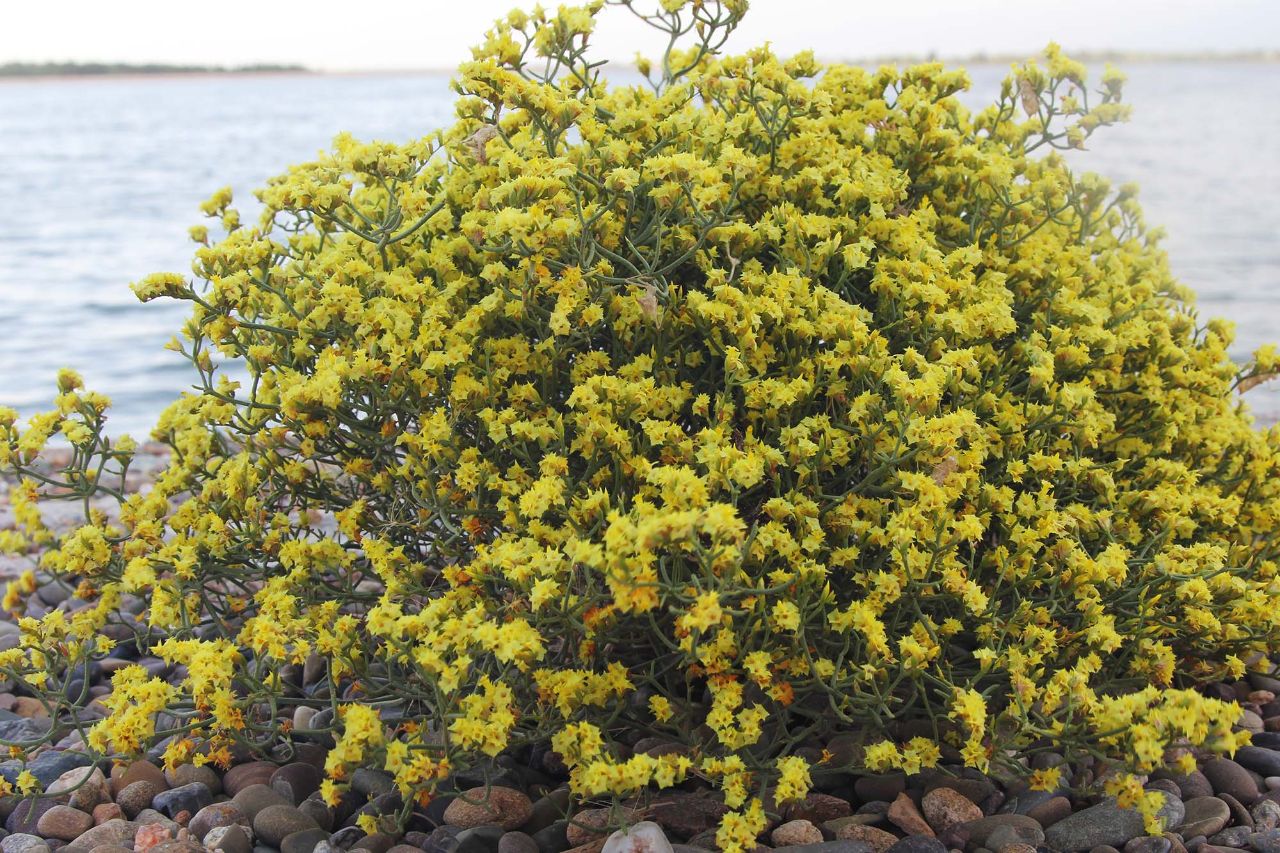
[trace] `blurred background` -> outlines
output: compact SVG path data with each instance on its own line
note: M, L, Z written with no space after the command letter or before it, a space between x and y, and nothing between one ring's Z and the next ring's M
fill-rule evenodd
M197 19L190 5L157 0L67 1L6 7L0 35L0 169L7 191L0 209L0 402L28 414L50 404L57 369L72 366L115 401L111 432L145 436L158 413L190 380L185 361L162 348L186 315L183 303L137 303L127 285L153 270L188 272L193 249L185 230L202 220L196 206L216 188L231 184L247 220L255 213L251 192L290 164L311 158L342 130L366 139L410 140L452 121L449 71L516 0L376 2L358 9L330 0L302 4L225 0ZM1098 74L1107 59L1130 75L1125 98L1136 109L1131 124L1102 130L1073 158L1077 168L1140 184L1148 222L1165 226L1172 267L1197 294L1201 316L1222 316L1237 323L1236 358L1280 336L1280 81L1280 6L1272 0L1124 0L1053 0L906 0L884 5L831 0L752 0L751 12L726 49L735 52L768 40L783 55L811 47L820 58L874 66L882 61L937 57L965 64L974 84L962 100L976 109L994 100L1011 61L1029 58L1054 39ZM644 26L621 9L605 12L594 39L599 53L623 63L659 48ZM1251 390L1248 399L1262 422L1280 420L1280 381Z

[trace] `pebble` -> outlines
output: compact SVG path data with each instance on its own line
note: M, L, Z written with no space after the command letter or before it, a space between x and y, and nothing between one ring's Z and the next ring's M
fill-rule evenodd
M351 788L357 793L367 798L375 797L390 792L394 787L394 777L385 771L372 768L360 768L353 772L351 780Z
M168 783L162 770L153 763L144 760L134 762L119 771L119 775L113 769L111 787L118 794L129 785L139 781L147 781L152 783L158 791L167 789Z
M51 796L66 792L70 792L66 801L72 808L91 813L98 805L109 802L111 798L110 786L107 779L101 771L95 767L89 768L75 768L62 774L46 789L46 793Z
M324 777L322 771L313 765L305 762L296 762L279 767L270 777L269 786L283 796L292 800L295 805L302 802L319 789Z
M1195 770L1187 775L1175 777L1174 781L1178 786L1184 801L1202 796L1210 796L1215 793L1213 785L1203 772Z
M116 802L128 818L133 819L143 810L151 807L153 801L160 790L152 779L140 779L124 786L117 794Z
M926 793L922 798L921 807L925 818L934 832L940 834L955 825L983 818L982 809L956 790L948 787L938 787Z
M540 853L556 853L568 849L570 845L567 836L567 829L569 825L568 820L558 820L538 831L531 833L532 838L538 846ZM423 845L425 850L431 850L430 845Z
M370 853L386 853L394 846L395 842L394 838L390 835L385 833L373 833L375 834L367 835L357 841L350 849L354 851L358 850Z
M497 853L539 853L539 847L535 840L527 833L518 831L505 832L499 841ZM404 851L404 853L411 853L411 851Z
M497 824L505 830L519 829L532 815L533 804L529 797L516 789L498 786L486 787L477 787L469 789L450 802L444 813L444 818L447 823L467 829L486 824Z
M173 839L173 834L168 826L157 823L153 823L139 827L134 839L134 849L139 853L150 850L165 842Z
M1216 793L1227 793L1246 805L1253 804L1259 797L1258 786L1254 779L1242 765L1228 758L1216 758L1202 764L1201 771Z
M246 787L233 796L232 802L239 808L251 825L256 816L264 809L271 806L283 805L292 807L292 803L281 795L264 784L257 783Z
M787 820L806 820L818 826L827 821L850 816L853 810L851 804L846 800L826 793L812 792L803 799L786 804L784 814ZM711 798L707 798L718 805L719 801Z
M50 848L44 839L32 834L22 833L14 833L0 840L0 850L4 853L49 853Z
M153 798L152 807L171 818L183 811L193 814L211 803L213 796L208 786L201 782L193 782L185 785L160 792Z
M231 767L222 778L223 791L229 796L234 798L245 789L254 785L261 785L266 786L277 769L277 765L268 761L253 761Z
M672 853L672 846L659 825L651 821L642 821L625 830L619 830L610 835L603 845L601 853ZM805 823L817 833L820 841L822 835L809 821L796 821Z
M935 834L933 830L920 812L912 798L904 792L898 795L888 809L887 819L910 835L922 835L931 836Z
M270 805L258 812L252 820L252 826L255 834L259 840L269 845L277 847L288 834L308 829L318 828L316 822L291 805Z
M1242 848L1246 847L1250 836L1254 834L1252 828L1245 826L1232 826L1224 829L1207 839L1208 843L1220 847L1231 847Z
M221 850L225 853L251 853L252 843L249 835L242 826L235 824L223 827L216 827L210 830L204 839L205 847L210 850Z
M1249 810L1256 829L1263 831L1275 828L1280 825L1280 804L1270 799L1262 799L1253 805Z
M131 847L138 825L130 821L113 819L89 829L73 841L73 845L78 848L89 850L97 846L105 844L126 844Z
M1072 811L1071 801L1066 796L1055 796L1026 812L1026 816L1033 818L1042 828L1047 828L1070 815Z
M1039 823L1029 816L1014 814L996 814L963 824L952 829L964 831L972 847L986 847L992 834L1003 827L1010 827L1017 831L1020 837L1023 832L1043 832Z
M123 819L124 815L123 811L117 803L111 802L98 805L94 808L92 814L95 825L99 825L109 820L116 819Z
M1254 745L1241 746L1235 753L1233 759L1239 764L1247 769L1255 771L1264 777L1280 775L1280 752L1275 750Z
M773 830L770 836L774 847L791 846L819 843L823 841L822 831L809 820L800 819L789 821L780 825Z
M299 810L311 818L322 828L332 831L335 821L335 814L333 809L321 800L313 799L307 799L298 805Z
M57 803L53 800L45 798L37 799L23 799L18 802L6 819L4 826L5 830L12 834L36 834L39 819Z
M213 803L199 810L191 819L188 824L188 828L192 836L199 841L203 841L207 833L213 828L228 826L234 824L250 825L250 820L234 801L228 801L217 803Z
M611 821L625 825L637 820L637 813L633 810L623 809L603 808L586 809L576 812L568 822L565 831L566 841L570 849L598 840L610 832L609 827Z
M47 839L51 838L66 841L72 841L94 826L92 815L68 805L55 805L43 814L37 822L37 833Z
M329 833L318 827L293 832L283 838L279 846L281 853L312 853L319 843L329 841Z
M453 853L496 853L497 847L504 832L501 826L494 824L488 824L462 830L456 836L457 846Z
M986 837L984 845L993 851L1000 851L1012 844L1028 844L1032 846L1038 846L1044 843L1045 835L1039 826L1006 824L995 828Z
M1135 809L1121 809L1113 799L1108 799L1098 804L1076 812L1046 830L1046 844L1052 848L1064 851L1076 851L1087 850L1102 845L1117 846L1145 833L1142 816ZM1183 821L1184 809L1181 801L1167 794L1162 794L1163 804L1158 813L1164 820L1165 826L1177 826Z
M222 780L218 773L211 767L207 765L197 766L193 764L184 764L176 767L171 771L165 771L166 782L171 786L175 788L198 782L204 784L214 796L223 793Z
M898 838L893 834L878 828L861 824L843 824L836 832L836 839L862 842L869 846L875 853L883 853L897 842Z
M1265 831L1249 833L1245 842L1249 848L1260 853L1280 853L1280 829L1273 829Z
M1231 819L1231 811L1227 803L1216 797L1198 797L1187 800L1183 803L1185 812L1183 822L1174 830L1185 837L1200 835L1211 836L1223 829Z
M906 790L906 774L900 773L876 774L859 777L854 784L855 793L863 802L876 801L883 801L892 802L898 795Z
M927 836L912 835L898 841L888 849L887 853L947 853L948 848L936 838Z
M776 848L774 853L872 853L872 848L862 842L850 840L834 840L815 844ZM695 848L688 848L683 845L673 845L674 853L694 853Z

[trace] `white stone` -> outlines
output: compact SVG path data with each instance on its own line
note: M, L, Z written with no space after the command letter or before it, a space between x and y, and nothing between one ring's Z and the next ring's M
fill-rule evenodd
M636 824L627 831L621 830L614 832L606 841L601 853L673 853L672 846L659 825L650 821L644 821Z

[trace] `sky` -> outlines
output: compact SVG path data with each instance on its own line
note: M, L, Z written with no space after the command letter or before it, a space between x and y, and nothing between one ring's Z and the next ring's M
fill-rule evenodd
M221 0L213 5L160 0L46 0L36 3L0 0L0 61L107 61L231 65L265 62L302 64L321 71L452 69L494 19L516 5L533 6L520 0L311 0ZM1117 50L1162 52L1280 50L1280 3L1275 0L870 0L751 0L751 12L728 46L730 51L768 41L784 56L809 47L822 59L938 54L949 57L986 53L1032 55L1052 39L1070 50ZM630 60L638 48L654 53L657 45L624 9L605 12L594 41L601 57Z

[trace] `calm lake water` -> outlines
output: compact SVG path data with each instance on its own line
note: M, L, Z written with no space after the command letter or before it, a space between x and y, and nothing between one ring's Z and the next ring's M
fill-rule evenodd
M192 248L186 228L202 220L196 206L219 186L232 185L249 219L251 191L289 164L311 158L343 129L365 139L411 140L452 120L452 97L444 76L316 76L74 80L0 83L0 172L8 188L0 212L0 402L30 413L50 403L56 371L65 365L82 371L88 385L113 397L112 431L145 436L156 415L191 380L184 359L162 348L185 317L184 303L138 303L126 286L151 271L189 271ZM1139 181L1148 221L1166 226L1173 269L1198 292L1201 314L1228 317L1238 325L1237 353L1242 357L1261 343L1280 340L1280 113L1273 98L1280 85L1280 64L1133 64L1126 96L1137 112L1130 125L1102 130L1076 164L1119 181ZM971 67L974 87L965 100L976 107L995 98L1005 67ZM1268 422L1280 418L1279 382L1249 392L1254 409Z

